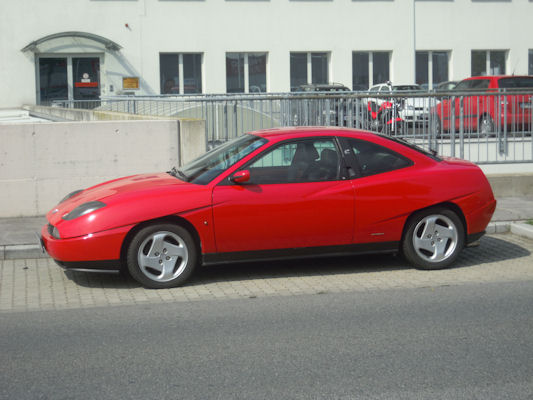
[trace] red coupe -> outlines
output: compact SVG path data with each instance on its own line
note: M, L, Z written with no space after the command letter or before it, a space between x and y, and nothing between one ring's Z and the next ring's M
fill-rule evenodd
M311 127L264 130L243 135L216 148L183 167L164 173L136 175L115 180L69 194L46 216L49 222L40 232L47 252L64 268L82 270L126 270L146 288L167 288L183 284L197 265L250 260L377 252L402 253L411 264L421 269L440 269L452 264L464 246L475 244L482 235L495 209L496 203L490 186L482 171L475 164L459 159L443 158L403 141L358 130L338 128Z

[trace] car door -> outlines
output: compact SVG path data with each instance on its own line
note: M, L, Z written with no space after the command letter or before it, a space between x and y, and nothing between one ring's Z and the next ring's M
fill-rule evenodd
M249 171L250 181L238 185L226 179L213 189L213 211L217 252L242 252L258 250L283 249L332 246L352 243L353 234L354 206L353 187L343 174L342 167L343 163L336 139L329 137L286 141L272 147L240 169Z
M477 130L479 118L480 116L486 108L487 96L481 96L476 92L485 91L489 88L490 78L485 79L469 79L471 80L461 82L456 88L456 90L465 90L475 92L471 95L465 94L455 99L455 106L454 110L455 116L455 127L458 132L460 130L461 120L463 124L463 131L470 132Z
M358 172L352 181L354 187L355 201L354 243L362 244L377 243L391 243L400 241L405 216L413 206L406 199L421 188L409 183L409 167L414 164L411 160L381 145L365 140L349 138L343 138L342 142L349 166Z

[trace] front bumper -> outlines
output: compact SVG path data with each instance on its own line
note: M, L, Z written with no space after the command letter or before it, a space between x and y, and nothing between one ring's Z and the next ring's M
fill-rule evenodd
M48 226L46 225L41 228L41 239L44 247L49 255L61 266L68 269L103 270L117 270L120 266L120 256L122 245L127 234L134 225L117 228L105 231L72 238L58 239L54 238L48 231Z

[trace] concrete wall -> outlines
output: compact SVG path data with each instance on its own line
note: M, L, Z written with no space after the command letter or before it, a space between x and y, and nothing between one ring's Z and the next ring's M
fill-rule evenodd
M206 151L204 121L189 121L167 120L162 121L72 122L12 124L0 125L0 217L10 217L42 215L50 209L65 195L74 190L87 187L109 179L145 172L167 171L173 166L180 166L180 155L183 160L189 160Z
M21 108L36 116L41 116L47 119L52 119L62 121L108 121L119 120L123 121L128 120L185 120L182 118L167 116L156 116L109 111L55 107L35 105L25 105Z
M487 176L493 191L496 198L509 197L516 197L533 196L533 173L513 173L511 174L496 174Z

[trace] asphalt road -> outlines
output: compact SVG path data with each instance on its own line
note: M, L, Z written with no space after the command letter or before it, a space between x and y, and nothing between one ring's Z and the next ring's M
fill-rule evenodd
M0 399L274 399L533 399L533 281L379 291L223 300L92 308L74 310L0 313Z

